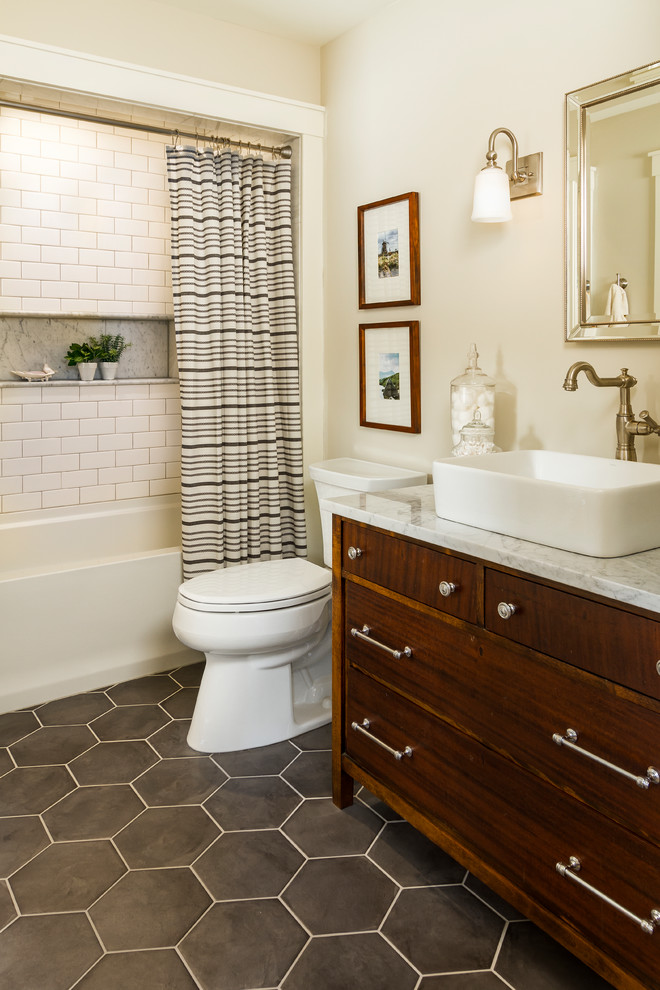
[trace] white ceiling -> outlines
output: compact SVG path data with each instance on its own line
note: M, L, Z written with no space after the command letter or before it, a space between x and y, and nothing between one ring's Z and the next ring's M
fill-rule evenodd
M164 4L188 11L193 11L224 21L309 44L322 46L378 11L399 0L159 0Z

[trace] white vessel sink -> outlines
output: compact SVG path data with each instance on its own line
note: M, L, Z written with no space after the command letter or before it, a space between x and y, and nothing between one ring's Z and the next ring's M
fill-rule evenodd
M524 450L444 459L433 462L435 513L442 518L557 548L597 557L614 557L660 547L660 466L656 465L541 450Z

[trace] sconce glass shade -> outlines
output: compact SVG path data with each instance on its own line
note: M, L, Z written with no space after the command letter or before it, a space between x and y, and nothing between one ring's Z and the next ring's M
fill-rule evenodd
M479 172L475 181L473 208L471 219L476 222L494 223L510 221L512 217L510 195L510 182L508 174L498 166L489 165Z

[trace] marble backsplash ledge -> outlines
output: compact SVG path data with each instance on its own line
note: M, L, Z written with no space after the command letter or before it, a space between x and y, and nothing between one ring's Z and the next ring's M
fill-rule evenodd
M166 318L126 319L122 318L6 315L0 317L0 381L19 381L11 372L40 370L45 363L55 370L54 381L65 380L77 381L79 377L77 368L67 366L66 353L71 342L81 342L91 336L98 338L101 334L122 335L132 345L124 351L119 363L118 379L152 379L177 377L173 322Z

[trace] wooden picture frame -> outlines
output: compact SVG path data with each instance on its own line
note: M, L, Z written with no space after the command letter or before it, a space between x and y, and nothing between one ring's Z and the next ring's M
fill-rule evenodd
M417 192L412 192L358 207L358 261L359 309L421 304L420 277L419 205Z
M421 433L419 321L401 321L397 322L359 324L359 336L360 426L412 433Z

